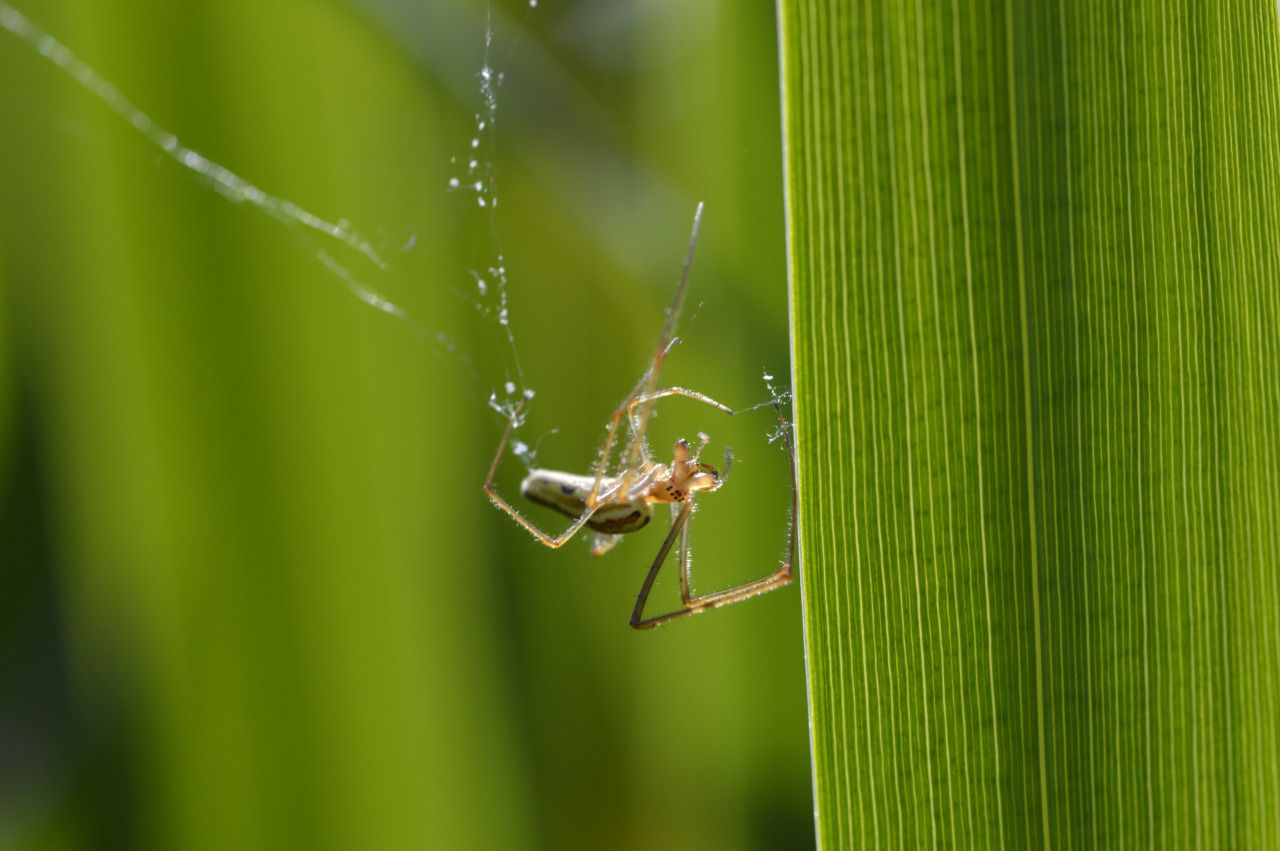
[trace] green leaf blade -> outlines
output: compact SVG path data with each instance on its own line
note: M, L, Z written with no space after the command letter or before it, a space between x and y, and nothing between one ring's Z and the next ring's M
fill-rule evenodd
M1277 16L1267 5L972 7L783 2L781 16L805 590L818 821L823 846L1100 847L1129 843L1179 847L1271 846L1279 842L1280 656L1280 491L1277 184Z

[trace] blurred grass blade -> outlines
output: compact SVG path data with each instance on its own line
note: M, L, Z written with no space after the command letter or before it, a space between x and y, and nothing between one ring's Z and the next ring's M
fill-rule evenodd
M1273 2L1086 4L930 4L783 0L780 7L806 612L818 825L822 847L1280 847L1280 240L1280 87L1277 8Z

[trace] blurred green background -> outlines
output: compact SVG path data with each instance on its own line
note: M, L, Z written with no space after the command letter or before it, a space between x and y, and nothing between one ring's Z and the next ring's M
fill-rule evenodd
M649 528L597 561L583 542L550 552L489 505L479 488L503 424L485 401L506 379L500 326L483 315L471 272L493 262L493 232L473 193L447 187L464 169L480 101L486 7L480 0L209 2L35 0L17 5L184 143L261 187L330 220L346 219L375 242L388 267L218 195L20 39L0 30L0 842L3 848L801 848L813 842L798 588L643 634L627 628L631 603L662 536ZM521 439L538 444L541 465L586 471L609 413L643 370L679 270L696 201L708 203L681 343L664 378L741 407L768 398L760 374L788 375L775 20L771 3L543 2L494 5L491 64L504 73L492 161L499 174L497 230L510 279L510 316L534 405ZM660 408L653 445L708 431L713 459L730 443L738 460L728 487L703 501L694 530L696 585L706 591L771 571L786 546L785 457L766 441L771 411L728 420L687 402ZM409 312L403 322L360 304L319 251ZM508 458L499 485L515 498L522 469ZM535 508L529 515L556 529L562 521ZM655 596L674 600L673 574Z

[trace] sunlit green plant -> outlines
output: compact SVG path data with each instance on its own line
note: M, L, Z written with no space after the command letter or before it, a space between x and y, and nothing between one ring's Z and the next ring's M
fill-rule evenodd
M822 847L1274 847L1280 839L1280 395L1280 241L1278 16L1274 3L911 4L783 1L781 11L804 586L819 835Z

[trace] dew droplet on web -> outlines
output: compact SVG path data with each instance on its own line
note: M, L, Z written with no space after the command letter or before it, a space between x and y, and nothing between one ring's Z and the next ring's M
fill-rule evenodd
M504 386L504 390L505 390L507 394L513 394L516 389L515 383L511 381L507 381Z

